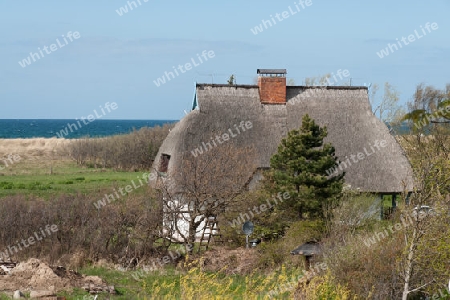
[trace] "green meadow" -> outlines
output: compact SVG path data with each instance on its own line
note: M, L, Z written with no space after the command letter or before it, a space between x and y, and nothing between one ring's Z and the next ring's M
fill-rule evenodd
M0 177L0 197L15 195L23 195L47 199L64 194L99 194L107 192L113 188L117 188L124 187L129 184L139 176L145 172L135 172L117 171L110 169L87 167L77 165L75 162L67 160L52 162L52 165L39 163L21 162L13 166L13 170L3 174ZM138 188L135 192L139 193Z

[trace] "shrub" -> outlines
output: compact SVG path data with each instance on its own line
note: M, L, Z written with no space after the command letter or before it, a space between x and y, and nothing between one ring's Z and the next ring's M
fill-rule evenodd
M0 182L0 188L5 189L12 189L14 188L14 184L11 182Z
M302 244L311 241L319 241L323 235L325 229L324 222L318 220L314 221L300 221L292 223L283 237L275 242L264 243L260 245L260 250L261 254L259 262L259 267L262 268L277 266L284 264L290 265L294 267L305 268L304 260L303 256L297 256L293 257L290 252Z
M119 170L135 171L147 169L151 167L160 146L169 132L173 125L167 124L162 127L158 126L150 128L146 127L136 130L129 134L119 135L103 138L85 138L77 140L69 144L67 150L71 158L75 160L78 164L91 168L113 168Z
M317 276L312 278L310 282L305 281L300 281L295 293L295 299L302 300L320 300L324 299L331 300L343 300L358 299L355 297L351 297L349 289L334 282L332 277L329 272L322 276Z
M126 266L149 257L156 251L154 244L160 231L161 217L159 206L149 187L141 187L149 189L146 193L130 195L124 200L109 204L97 210L92 203L99 200L94 196L77 195L73 196L63 195L56 199L48 201L36 199L29 199L24 196L12 196L1 199L0 222L0 252L4 252L10 247L17 246L19 242L39 234L42 238L41 227L44 231L46 225L56 225L58 230L42 239L17 251L7 252L13 261L20 261L30 257L47 258L52 262L58 261L62 263L73 264L73 254L77 254L82 257L75 264L97 260L103 258ZM36 184L37 189L44 187ZM79 267L79 264L71 267Z

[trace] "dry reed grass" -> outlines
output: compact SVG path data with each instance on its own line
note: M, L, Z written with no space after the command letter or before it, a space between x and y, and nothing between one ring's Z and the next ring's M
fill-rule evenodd
M0 139L0 159L5 157L11 154L20 156L22 160L38 160L51 158L57 156L65 155L66 152L65 147L76 140L67 139L47 138L33 138L31 139Z

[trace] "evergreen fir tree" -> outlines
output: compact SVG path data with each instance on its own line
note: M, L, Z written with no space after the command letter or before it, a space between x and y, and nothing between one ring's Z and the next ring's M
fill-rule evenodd
M279 209L287 213L285 215L301 219L326 218L330 207L338 198L342 190L344 179L344 173L334 176L329 176L326 171L331 168L337 166L339 162L335 154L335 148L330 144L324 144L323 140L327 135L327 128L318 126L308 115L304 115L302 122L302 127L298 130L293 130L289 132L287 137L282 140L277 153L272 156L271 161L271 170L269 173L269 179L267 183L273 192L288 192L290 196L289 200L284 201Z

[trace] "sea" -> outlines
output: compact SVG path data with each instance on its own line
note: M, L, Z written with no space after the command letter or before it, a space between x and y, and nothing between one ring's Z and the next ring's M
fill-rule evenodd
M114 120L98 119L91 122L85 120L84 124L81 120L55 119L0 119L0 138L4 139L27 138L59 138L74 139L84 137L103 137L121 134L126 134L144 127L148 127L161 126L167 123L174 123L178 120Z
M121 134L126 134L144 127L148 127L161 126L168 123L170 124L178 122L178 120L117 120L97 119L91 122L85 121L65 119L0 119L0 139L28 138L60 138L73 139L85 137L103 137ZM408 125L402 124L391 133L396 134L409 134L410 132ZM389 124L386 124L389 129L393 130Z

